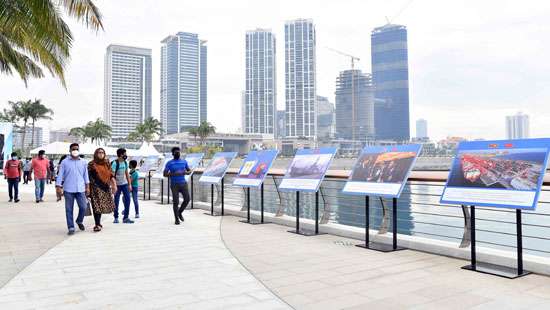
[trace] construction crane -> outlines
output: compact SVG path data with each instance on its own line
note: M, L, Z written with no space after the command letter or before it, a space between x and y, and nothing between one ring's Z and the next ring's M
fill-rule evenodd
M327 46L326 48L331 51L341 55L344 56L349 57L351 61L351 89L352 97L351 95L352 107L352 140L355 141L356 139L356 119L355 90L355 61L359 62L360 58L352 55L333 48Z

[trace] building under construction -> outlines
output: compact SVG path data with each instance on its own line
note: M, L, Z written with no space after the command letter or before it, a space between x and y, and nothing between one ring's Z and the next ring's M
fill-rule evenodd
M374 136L374 89L372 83L371 75L360 70L345 70L340 73L336 80L335 104L336 114L336 138L349 140L364 141L371 140Z

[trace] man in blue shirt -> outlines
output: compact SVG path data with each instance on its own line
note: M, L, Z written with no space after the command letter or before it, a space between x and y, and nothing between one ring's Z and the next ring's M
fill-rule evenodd
M89 181L87 164L79 155L79 146L76 142L70 145L70 155L60 163L58 175L56 181L56 192L59 199L63 195L65 199L66 218L69 235L73 235L75 231L74 224L74 215L73 211L75 198L79 208L79 210L76 222L80 230L84 231L85 229L83 223L87 202L86 198L89 194Z
M173 209L175 220L175 225L178 225L184 221L182 214L190 201L190 197L188 187L185 176L191 173L191 171L186 160L180 158L181 154L179 147L174 147L172 150L173 159L166 163L163 175L170 178L170 186L173 197ZM181 193L184 199L180 207L178 209L179 199L179 193Z

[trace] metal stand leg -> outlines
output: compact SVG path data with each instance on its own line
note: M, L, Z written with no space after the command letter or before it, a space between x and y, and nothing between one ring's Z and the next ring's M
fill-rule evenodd
M170 178L168 178L167 185L167 203L170 204Z
M388 244L375 242L370 242L369 231L369 196L367 196L365 203L366 211L365 209L366 215L365 213L366 218L365 222L366 226L365 233L365 244L356 245L359 247L365 248L382 252L391 252L398 251L407 249L397 245L397 222L398 224L397 215L397 198L392 199L393 206L392 213L392 243Z
M143 200L146 200L146 189L145 191L146 185L146 178L144 178L143 181Z
M161 204L163 204L164 190L164 179L165 178L161 179L161 187L160 191L161 195Z
M209 213L204 213L204 214L212 216L219 216L220 214L214 212L214 184L211 184L211 209ZM222 203L222 213L223 211L223 178L222 181L222 189L221 193Z
M222 178L221 181L221 214L223 217L224 213L224 178Z
M370 205L369 207L370 201L369 196L365 196L365 244L360 244L355 246L369 249L370 238L369 234L370 228L370 223L369 219L370 211Z
M318 192L316 192L316 198L315 202L316 204L315 208L316 208L315 230L313 231L300 229L300 203L299 199L300 197L299 192L300 191L296 192L296 229L294 230L289 230L288 232L297 234L305 236L311 236L320 235L318 225L318 212L319 207L318 200Z
M260 203L261 205L261 221L259 221L259 222L251 217L250 196L250 187L246 188L247 209L247 220L243 220L239 221L241 222L254 225L265 224L263 214L263 183L261 186L261 193L260 191L261 199Z
M319 234L319 193L318 190L315 194L315 234Z
M464 269L478 272L512 279L524 276L530 274L530 272L523 270L522 224L521 213L520 209L516 209L516 219L517 241L517 268L513 268L482 262L477 262L476 257L475 211L475 206L471 206L470 216L471 236L471 264L461 268Z
M193 175L191 175L190 180L191 194L190 192L191 198L191 209L194 209L194 184Z
M151 174L149 171L148 180L148 200L151 200Z

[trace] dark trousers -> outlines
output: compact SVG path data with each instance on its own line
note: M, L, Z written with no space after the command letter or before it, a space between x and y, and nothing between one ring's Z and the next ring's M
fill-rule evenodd
M17 200L18 198L18 190L19 178L8 178L8 191L10 200L14 199Z
M187 183L179 183L173 184L172 182L171 187L172 194L173 200L173 208L175 213L177 209L179 213L180 215L185 209L189 203L190 201L190 196ZM179 194L181 193L183 197L183 201L181 205L178 210L179 198ZM177 214L174 215L177 216Z
M100 226L101 224L101 215L103 214L99 213L95 213L95 212L93 213L95 224L96 226Z
M28 184L29 179L30 175L30 171L24 171L24 184Z
M132 190L131 194L133 203L135 208L135 214L138 215L139 215L139 198L138 200L139 188L137 187L133 187Z

